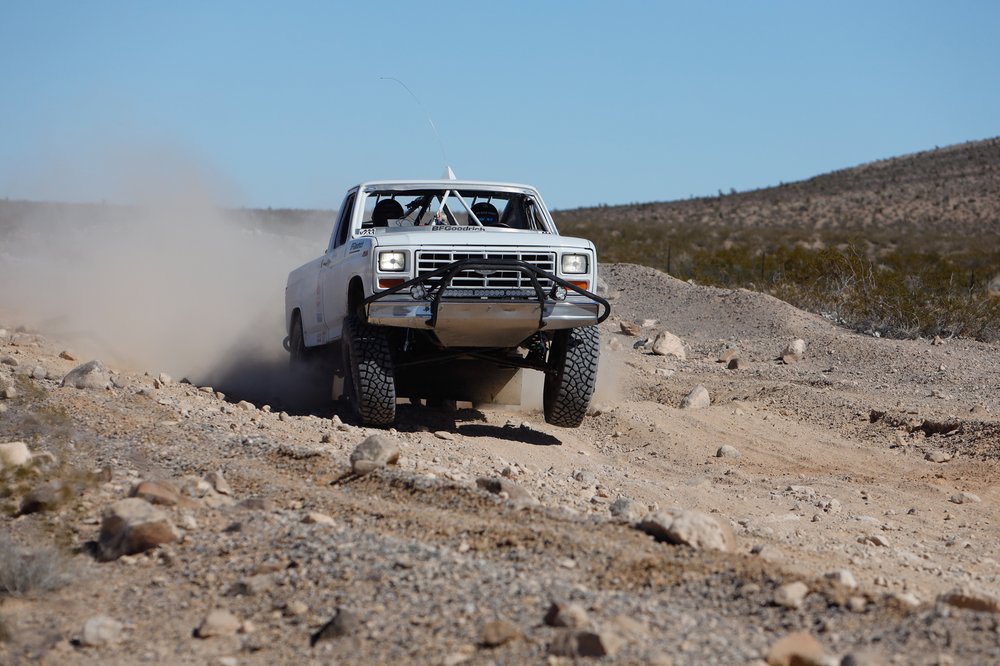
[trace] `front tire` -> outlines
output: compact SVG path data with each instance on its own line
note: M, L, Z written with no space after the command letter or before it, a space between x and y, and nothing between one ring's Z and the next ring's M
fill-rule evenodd
M341 341L344 360L345 390L354 415L363 425L378 426L389 426L394 423L396 415L396 394L393 363L385 329L368 324L355 315L350 315L344 318Z
M599 356L599 334L597 325L555 331L549 352L549 368L545 376L543 400L545 421L550 424L563 427L578 427L585 416L595 389Z

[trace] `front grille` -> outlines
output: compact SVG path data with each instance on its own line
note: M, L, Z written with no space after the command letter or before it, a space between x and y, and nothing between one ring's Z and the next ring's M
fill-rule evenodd
M503 260L521 260L553 274L555 267L555 253L509 252L477 252L418 251L416 265L418 277L445 267L454 262L467 259ZM525 289L534 294L530 277L517 270L486 269L478 272L474 269L460 271L451 282L449 292L453 290L484 289L512 290ZM538 278L539 283L543 289L548 290L552 285L552 281L545 278Z

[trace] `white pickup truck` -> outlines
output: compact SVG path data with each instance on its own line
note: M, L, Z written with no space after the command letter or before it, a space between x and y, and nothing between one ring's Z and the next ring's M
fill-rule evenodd
M334 397L346 397L357 419L365 425L386 426L395 422L397 399L516 403L520 400L522 370L533 370L545 373L543 400L546 422L576 428L584 418L595 386L599 353L598 323L607 318L611 307L596 292L597 256L591 241L560 236L537 190L526 185L450 180L365 182L348 191L324 254L289 273L285 296L286 346L294 367L309 363L324 349L334 351Z

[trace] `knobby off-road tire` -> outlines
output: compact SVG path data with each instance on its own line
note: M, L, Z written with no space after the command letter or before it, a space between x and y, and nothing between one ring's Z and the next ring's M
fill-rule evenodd
M388 341L384 328L368 324L355 315L348 315L344 320L342 335L342 348L344 359L345 389L353 411L362 424L374 426L390 426L396 419L396 396L394 370Z
M305 346L303 328L300 315L294 314L289 336L290 367L294 371L300 371L309 363L313 355L309 349Z
M549 371L545 376L543 400L545 419L547 423L563 427L578 427L586 414L596 383L599 355L599 334L597 325L556 331L554 335L549 353Z

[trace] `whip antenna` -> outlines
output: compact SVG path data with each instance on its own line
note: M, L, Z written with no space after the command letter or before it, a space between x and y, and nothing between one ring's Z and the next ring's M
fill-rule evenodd
M387 80L396 82L406 90L415 101L419 108L424 113L428 123L432 130L436 139L443 158L446 170L450 170L443 142L429 113L415 94L404 82L397 78L393 77L380 77L380 80Z

